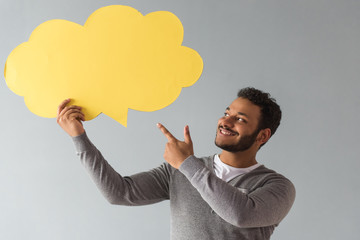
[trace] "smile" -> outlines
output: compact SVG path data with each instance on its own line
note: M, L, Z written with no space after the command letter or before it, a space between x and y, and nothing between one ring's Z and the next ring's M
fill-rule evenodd
M234 136L238 134L230 130L225 129L222 127L220 127L219 130L222 135L230 136Z

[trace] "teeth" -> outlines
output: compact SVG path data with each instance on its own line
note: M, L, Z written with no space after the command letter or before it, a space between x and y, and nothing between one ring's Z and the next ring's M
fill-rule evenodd
M235 135L235 134L229 131L223 130L225 129L220 129L220 131L222 134L230 136L231 135Z

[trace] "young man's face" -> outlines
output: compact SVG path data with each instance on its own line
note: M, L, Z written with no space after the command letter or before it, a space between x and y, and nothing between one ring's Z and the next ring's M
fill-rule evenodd
M219 119L215 141L215 145L226 151L233 152L245 151L251 147L254 143L258 135L257 129L259 121L261 114L261 110L259 106L255 105L248 100L244 98L236 98L230 105L226 110L223 117Z

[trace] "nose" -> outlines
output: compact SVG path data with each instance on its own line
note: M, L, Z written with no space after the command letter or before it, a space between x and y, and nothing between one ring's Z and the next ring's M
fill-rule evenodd
M220 125L224 126L222 127L232 128L234 125L234 119L230 117L224 117L220 119Z

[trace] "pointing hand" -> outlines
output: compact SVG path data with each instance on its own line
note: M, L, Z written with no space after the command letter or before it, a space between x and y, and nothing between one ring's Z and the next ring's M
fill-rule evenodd
M193 148L193 144L190 136L189 127L185 125L184 132L184 141L180 141L173 136L162 124L158 123L157 125L158 127L162 132L168 140L167 144L166 145L164 155L164 159L172 166L177 169L178 169L185 159L190 156L194 154Z

